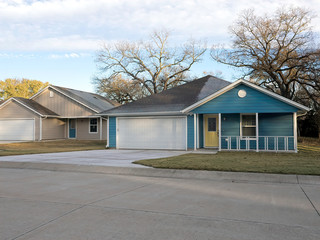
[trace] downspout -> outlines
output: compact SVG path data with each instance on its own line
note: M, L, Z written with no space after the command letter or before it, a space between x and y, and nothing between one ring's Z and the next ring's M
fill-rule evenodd
M297 120L299 117L306 116L308 112L307 111L301 114L297 114ZM300 136L300 133L297 135L297 137ZM299 130L297 126L297 131ZM300 132L300 131L299 131Z
M102 117L100 117L100 140L102 140Z
M40 115L39 122L39 141L43 140L42 139L42 118Z
M294 150L297 154L298 151L297 146L297 112L295 112L293 113L293 117L294 133Z
M47 116L44 116L43 119L41 115L39 121L39 126L40 130L39 128L39 133L40 137L39 135L39 141L43 140L42 139L43 131L43 127L42 120L45 119L43 120L47 119Z
M221 126L222 125L221 122L221 113L219 113L218 116L219 120L218 118L219 126L218 137L219 141L219 145L218 150L221 151L221 137L222 133Z
M259 120L258 113L256 113L256 152L259 152Z
M300 117L307 115L308 112L305 112L301 114L297 114L297 118Z
M297 114L297 112L295 112L293 113L293 117L294 133L294 150L297 154L298 151L297 146L298 128L297 123L297 118L300 117L307 115L308 112L307 111L301 114Z

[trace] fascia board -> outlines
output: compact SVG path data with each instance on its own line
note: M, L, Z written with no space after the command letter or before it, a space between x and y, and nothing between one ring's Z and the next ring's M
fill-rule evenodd
M295 102L291 100L272 92L259 86L249 82L242 79L240 79L235 82L229 85L215 93L201 100L186 108L181 111L182 113L186 113L198 107L215 98L219 96L237 86L241 84L242 83L259 91L263 93L279 100L293 106L305 111L310 111L310 108L307 107L301 104Z
M286 98L282 96L272 92L259 86L247 81L242 80L242 83L255 89L277 99L295 107L296 107L302 110L308 111L312 110L311 109L303 105Z
M92 118L97 118L102 116L100 115L90 115L88 116L58 116L59 118L64 119L77 119Z
M177 115L187 115L185 114L184 114L179 111L174 111L176 112L148 112L130 113L120 113L102 114L98 114L96 115L105 116L118 116L116 117L125 116L160 116Z
M12 99L12 97L10 98L5 101L0 105L0 109L7 105Z
M15 101L18 103L28 109L32 111L42 117L44 117L44 115L31 108L23 103L14 98L11 99Z
M35 94L28 99L32 99L41 94L47 89L52 86L50 85L47 86Z

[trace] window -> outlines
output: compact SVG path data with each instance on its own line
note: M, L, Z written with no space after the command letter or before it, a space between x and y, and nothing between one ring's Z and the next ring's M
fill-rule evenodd
M251 114L245 114L241 115L241 137L250 137L255 138L256 136L256 116Z
M246 97L247 94L245 90L242 89L238 91L238 95L241 99L242 98Z
M216 130L216 118L208 118L208 131L211 132L215 132Z
M54 95L53 91L49 91L49 96L50 98L54 97Z
M94 119L90 119L89 132L92 133L97 133L98 131L97 125L98 127L97 122L98 122L96 118L92 118Z

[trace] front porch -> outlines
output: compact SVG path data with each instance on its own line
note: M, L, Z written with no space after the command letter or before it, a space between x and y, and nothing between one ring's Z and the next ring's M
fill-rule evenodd
M195 150L204 149L216 149L219 151L249 151L290 152L297 152L297 117L296 113L214 113L210 114L204 113L196 113L188 116L188 148L191 148Z

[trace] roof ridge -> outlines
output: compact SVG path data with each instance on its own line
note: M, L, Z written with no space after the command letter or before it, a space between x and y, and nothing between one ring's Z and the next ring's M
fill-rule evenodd
M57 90L74 100L79 102L81 104L97 113L102 111L106 109L110 109L117 105L116 103L107 98L96 93L89 92L70 88L62 87L54 85L51 85L52 88Z
M163 91L159 93L153 94L150 95L129 103L101 112L102 114L114 111L118 112L123 111L127 112L126 109L130 111L145 111L149 108L150 111L160 111L160 109L168 111L175 110L179 109L179 111L186 107L191 105L198 101L200 96L202 98L207 96L209 92L214 92L219 90L223 87L231 84L231 82L209 75L208 75L201 78L190 81L186 83Z

